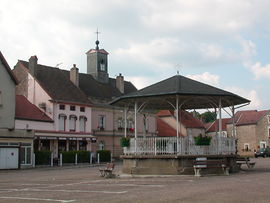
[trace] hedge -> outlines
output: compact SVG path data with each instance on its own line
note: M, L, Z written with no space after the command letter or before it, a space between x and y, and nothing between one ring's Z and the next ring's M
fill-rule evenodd
M100 160L100 162L110 162L111 160L111 151L109 150L99 150L95 153L99 154Z
M62 155L62 162L65 163L75 163L75 157L77 153L77 162L80 163L89 163L90 156L90 152L88 151L63 151L59 153L63 154Z
M44 150L42 151L36 151L35 154L35 164L38 165L46 165L50 164L51 157L51 153L53 152L45 150Z

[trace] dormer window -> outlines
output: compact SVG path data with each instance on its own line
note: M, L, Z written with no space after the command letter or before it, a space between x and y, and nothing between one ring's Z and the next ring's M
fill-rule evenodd
M102 71L106 71L105 63L103 59L100 61L100 70Z

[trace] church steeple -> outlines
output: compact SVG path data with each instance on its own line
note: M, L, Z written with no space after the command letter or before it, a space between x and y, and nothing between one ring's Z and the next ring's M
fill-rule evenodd
M97 29L97 32L95 32L97 35L97 39L95 43L96 44L96 48L95 49L91 49L86 53L87 55L87 73L92 75L94 78L100 82L104 83L108 83L109 82L108 67L108 62L107 57L109 53L103 49L99 49L99 45L98 34L100 34Z

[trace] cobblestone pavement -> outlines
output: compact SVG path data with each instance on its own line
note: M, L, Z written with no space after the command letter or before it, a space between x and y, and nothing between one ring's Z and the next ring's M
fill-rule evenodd
M72 202L154 202L235 202L270 202L270 158L257 158L255 169L249 170L246 168L238 173L227 176L208 176L204 177L184 176L152 177L138 177L134 178L128 177L123 178L117 177L113 179L106 179L99 177L98 167L91 167L87 166L81 167L46 168L19 170L0 171L0 202L40 202L61 202L65 203ZM117 164L115 174L121 174L121 164Z

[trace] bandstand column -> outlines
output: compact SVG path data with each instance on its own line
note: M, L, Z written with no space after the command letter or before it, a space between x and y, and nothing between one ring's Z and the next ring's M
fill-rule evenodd
M127 107L125 107L124 110L124 136L127 137Z
M177 123L176 121L176 126L177 140L177 154L178 154L180 150L179 149L179 99L177 94L176 99L176 119Z
M134 127L135 141L135 154L137 151L137 110L138 108L137 101L135 101L134 110L135 111L134 114Z
M218 151L220 154L221 150L220 147L221 149L220 139L221 141L222 127L222 120L221 109L222 111L221 97L219 100L219 128L218 143Z

